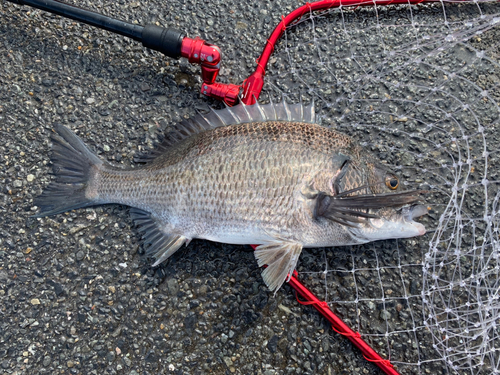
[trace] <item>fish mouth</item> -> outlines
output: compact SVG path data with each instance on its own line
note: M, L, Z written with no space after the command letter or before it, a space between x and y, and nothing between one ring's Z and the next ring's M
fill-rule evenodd
M405 220L410 221L411 221L415 218L417 218L427 214L430 208L429 207L425 205L419 204L420 205L415 205L408 207L403 207L402 210L401 214Z
M430 208L425 205L416 205L409 207L404 207L402 210L402 214L403 218L408 224L413 226L416 231L418 236L424 235L426 233L426 229L424 225L418 222L414 221L415 218L421 217L427 214Z
M363 227L359 227L352 233L364 238L369 241L385 239L408 238L424 235L426 230L424 225L414 220L417 218L427 214L429 209L426 205L416 204L418 205L404 206L397 210L392 209L382 209L377 212L370 212L374 217L368 219L367 224Z

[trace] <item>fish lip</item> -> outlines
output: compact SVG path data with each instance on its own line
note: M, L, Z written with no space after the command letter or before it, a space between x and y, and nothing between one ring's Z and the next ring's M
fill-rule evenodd
M414 219L422 216L427 214L430 208L428 206L421 204L416 204L418 205L407 206L402 208L401 210L401 214L405 220L406 221L410 222Z

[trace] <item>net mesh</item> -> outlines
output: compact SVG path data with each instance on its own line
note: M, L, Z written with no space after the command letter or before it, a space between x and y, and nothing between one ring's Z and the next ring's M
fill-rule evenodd
M432 373L488 374L500 372L499 303L499 174L500 110L500 4L477 1L469 4L445 2L430 5L332 9L326 12L309 14L287 29L269 64L266 85L270 96L283 95L290 101L315 99L319 122L348 134L400 174L407 188L428 190L426 201L430 208L429 214L420 220L427 227L427 234L419 238L376 242L360 246L304 251L297 269L302 280L385 358L389 359L402 374Z

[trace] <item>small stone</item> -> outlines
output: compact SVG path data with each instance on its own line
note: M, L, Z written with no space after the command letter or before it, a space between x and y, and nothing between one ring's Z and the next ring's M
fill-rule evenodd
M116 289L115 286L108 286L108 290L112 293L115 293Z
M21 180L15 180L14 182L13 180L13 185L15 188L19 188L23 186L23 184Z
M32 174L28 174L27 176L27 180L28 182L32 182L35 178L36 177Z
M121 353L121 349L118 347L115 348L116 354L116 355L120 355Z
M278 341L279 339L277 335L275 335L268 341L267 346L267 347L271 353L275 353L277 351L277 347Z
M415 164L415 159L411 153L405 152L401 157L401 163L406 166L410 166Z
M77 225L73 227L69 230L69 234L73 235L74 234L88 227L84 224L77 224Z
M84 252L80 250L80 251L77 252L76 257L78 261L80 261L84 259L85 255L85 253Z
M239 21L236 24L236 29L239 30L243 30L248 28L248 24L247 24L243 22Z
M110 150L110 149L109 145L106 145L106 143L103 147L103 148L105 152L109 152Z
M93 98L87 98L86 100L87 104L91 104L95 103L95 99Z
M229 367L233 365L233 363L230 357L224 357L223 359L226 365L227 366Z
M58 297L59 296L64 292L64 290L61 284L57 283L54 283L54 291Z
M179 286L177 280L174 278L170 278L172 279L168 279L166 283L168 291L169 291L171 295L175 295L177 294L179 290Z
M131 366L131 362L130 358L126 357L125 358L124 356L123 361L127 367L130 367Z
M35 298L31 299L30 303L33 305L40 305L41 303L39 299L38 298Z
M50 356L45 356L43 360L43 365L44 367L48 367L50 365L51 361L51 360Z
M67 361L67 367L71 368L74 367L74 362L70 360L71 361Z
M389 320L391 317L390 311L389 313L388 311L384 309L380 313L380 318L385 320Z

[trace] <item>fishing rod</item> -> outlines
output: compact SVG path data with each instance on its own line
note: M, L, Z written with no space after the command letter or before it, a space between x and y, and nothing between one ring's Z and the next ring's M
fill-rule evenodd
M167 28L151 24L144 26L133 24L56 0L6 0L19 5L26 5L74 20L124 36L140 42L146 47L160 52L173 59L186 58L192 64L199 64L201 68L202 87L200 91L204 95L222 101L231 106L237 104L240 99L245 104L254 104L259 97L263 87L267 64L276 44L279 40L288 26L308 13L342 7L377 6L383 6L397 4L417 4L425 2L438 2L442 0L325 0L306 4L296 9L286 16L282 16L282 20L272 33L260 57L256 60L257 66L254 72L240 85L216 82L220 67L222 56L220 49L215 45L206 42L199 37L189 38L180 31L174 28ZM457 0L457 2L468 2L464 0Z

